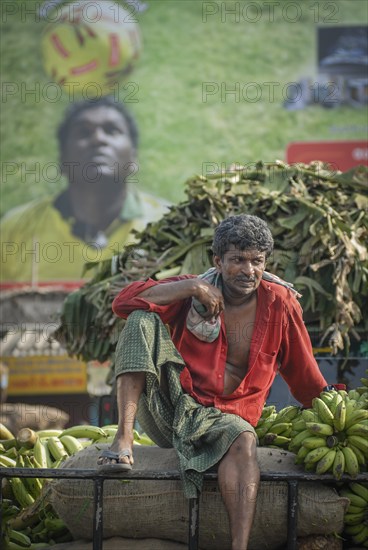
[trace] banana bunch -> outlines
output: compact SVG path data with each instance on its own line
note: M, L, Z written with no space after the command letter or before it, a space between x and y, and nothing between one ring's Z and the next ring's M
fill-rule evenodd
M291 440L288 449L296 454L296 464L303 464L307 471L314 471L319 475L330 471L338 481L344 473L356 478L359 471L366 468L368 456L368 398L354 390L346 391L342 390L334 391L323 392L313 400L312 409L305 409L292 422Z
M363 399L368 399L368 368L366 371L366 377L360 379L362 386L357 387L356 390Z
M271 405L264 407L259 421L255 429L257 435L261 446L265 446L287 448L290 442L290 436L292 432L292 421L296 418L300 411L300 408L296 406L288 406L277 412L275 406Z
M46 494L48 487L47 480L43 478L25 478L13 477L3 479L2 490L3 501L2 510L4 540L0 541L0 546L6 550L14 550L28 548L32 550L50 547L50 543L68 542L73 538L64 523L55 514L47 501ZM117 429L117 425L109 425L102 428L90 425L73 426L64 430L46 430L34 431L28 428L22 428L15 437L4 425L0 424L0 468L57 468L70 456L80 451L88 445L113 442ZM145 445L151 445L155 444L144 434L140 434L135 429L134 438L136 444Z
M347 489L339 490L339 494L344 497L346 497L351 501L344 517L344 533L350 537L353 541L356 544L363 548L368 548L368 484L353 482L349 484Z

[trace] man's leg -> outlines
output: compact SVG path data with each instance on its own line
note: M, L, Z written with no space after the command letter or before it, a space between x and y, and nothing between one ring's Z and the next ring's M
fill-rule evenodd
M260 472L257 461L256 448L256 440L253 432L243 432L237 438L219 463L218 472L218 481L222 497L229 516L232 545L232 550L246 550L254 516L256 504L256 500L260 476Z
M140 396L144 389L145 383L145 372L128 372L119 375L116 380L117 386L118 425L118 429L113 442L110 447L111 452L119 453L123 450L129 450L131 453L130 457L126 456L121 456L117 462L134 464L132 451L134 438L133 430ZM104 457L100 457L97 464L116 463L116 460Z

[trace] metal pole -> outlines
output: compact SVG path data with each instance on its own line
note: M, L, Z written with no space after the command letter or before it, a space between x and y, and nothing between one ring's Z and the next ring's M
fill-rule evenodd
M288 519L287 542L287 550L297 550L297 523L298 501L298 481L293 480L288 482Z
M194 498L189 498L189 527L188 546L188 550L198 550L199 532L199 501L198 497Z
M94 481L94 510L93 533L93 550L102 550L103 540L103 484L104 478L95 478Z

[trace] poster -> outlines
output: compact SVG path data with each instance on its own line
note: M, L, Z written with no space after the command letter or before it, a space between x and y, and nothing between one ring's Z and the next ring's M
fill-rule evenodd
M1 207L2 239L1 282L31 284L85 280L90 274L84 271L85 264L109 258L135 240L131 230L161 216L169 204L185 198L185 181L194 174L208 174L235 163L252 166L259 161L285 160L288 146L292 142L335 141L367 141L367 87L360 72L348 76L361 80L351 88L351 101L344 100L346 81L341 81L341 74L322 70L327 60L345 48L360 49L361 70L367 69L366 38L367 12L365 3L358 0L283 0L227 1L175 0L144 0L110 2L5 0L1 3L2 137L2 196ZM132 151L125 148L123 172L118 164L106 167L106 144L96 145L93 155L84 158L73 142L65 159L57 135L68 109L78 101L104 98L107 91L114 102L123 102L136 121L140 137ZM133 57L127 65L120 65L124 49L117 29L110 32L107 46L103 35L97 48L91 46L107 9L114 24L130 23L135 30ZM111 80L106 83L97 70L98 57L105 46L109 49L106 64ZM66 35L57 29L65 20L65 10L78 18L72 34ZM65 85L65 75L61 69L70 58L74 64L68 67L78 85ZM89 136L96 131L97 118L86 123ZM129 182L129 202L120 187L122 180ZM106 183L105 167L110 176L111 190ZM358 44L351 45L352 34L359 37ZM124 135L125 128L111 130ZM74 191L67 191L74 181ZM143 207L136 197L143 197ZM118 71L121 78L113 81Z

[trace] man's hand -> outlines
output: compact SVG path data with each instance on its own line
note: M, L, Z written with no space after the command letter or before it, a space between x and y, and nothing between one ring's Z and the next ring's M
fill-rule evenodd
M206 313L201 315L204 319L217 318L224 309L224 299L222 294L220 290L216 287L203 280L198 278L196 281L196 290L194 295L197 300L207 309Z

